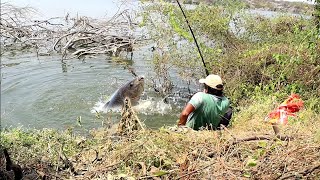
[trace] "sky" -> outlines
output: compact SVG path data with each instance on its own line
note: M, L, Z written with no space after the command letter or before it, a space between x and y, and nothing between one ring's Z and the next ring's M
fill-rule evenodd
M87 16L95 18L110 17L114 15L117 11L120 6L124 8L133 4L137 0L126 0L126 3L121 6L121 0L2 0L2 4L4 2L12 3L11 4L23 7L28 6L32 7L37 9L40 14L41 18L47 18L61 16L65 16L68 12L72 16L76 15L77 13L81 16Z
M69 13L72 18L78 13L79 16L88 16L93 18L112 17L117 11L120 6L123 8L133 7L137 2L137 0L2 0L2 2L8 2L15 5L23 7L30 6L37 9L40 14L40 18L39 19L43 18L44 19L54 17L58 17L56 16L62 17ZM310 2L310 0L285 0L287 1ZM120 3L124 1L127 3Z

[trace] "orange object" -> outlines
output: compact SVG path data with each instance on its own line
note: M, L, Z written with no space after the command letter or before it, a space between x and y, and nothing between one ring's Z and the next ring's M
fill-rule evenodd
M271 119L268 121L272 123L277 123L285 125L288 123L288 118L289 116L293 117L297 117L296 116L295 112L297 112L302 108L304 103L303 100L301 100L299 95L295 94L293 94L289 96L289 98L284 101L278 108L273 111L269 113L267 119Z

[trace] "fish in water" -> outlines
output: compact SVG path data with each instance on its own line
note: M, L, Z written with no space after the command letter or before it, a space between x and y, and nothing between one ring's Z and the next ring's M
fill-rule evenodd
M136 77L136 78L128 82L122 86L116 91L113 94L110 98L108 102L104 105L104 108L106 111L113 108L120 107L123 105L123 102L126 97L128 97L133 105L137 103L140 98L140 97L144 90L144 78L142 77Z

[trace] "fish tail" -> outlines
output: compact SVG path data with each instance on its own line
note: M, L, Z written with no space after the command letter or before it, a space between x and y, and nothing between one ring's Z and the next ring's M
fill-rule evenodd
M110 101L109 101L102 107L105 109L107 109L110 103Z

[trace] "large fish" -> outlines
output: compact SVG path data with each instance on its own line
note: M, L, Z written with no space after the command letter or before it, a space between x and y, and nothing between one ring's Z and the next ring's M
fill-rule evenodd
M144 90L144 78L142 77L136 77L136 78L128 82L122 86L117 90L116 90L110 98L108 102L104 105L104 109L107 111L107 110L112 109L117 107L121 107L125 98L128 97L133 105L136 104Z

